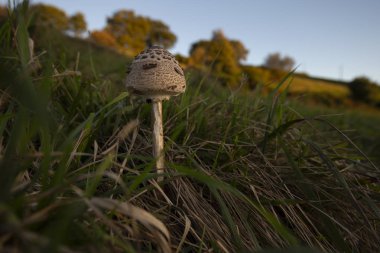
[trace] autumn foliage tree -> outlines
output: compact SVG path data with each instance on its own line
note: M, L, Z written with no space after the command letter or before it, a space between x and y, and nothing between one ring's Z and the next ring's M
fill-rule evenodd
M78 38L87 28L87 24L85 18L83 14L79 12L76 13L70 17L66 13L66 12L56 7L51 5L41 4L35 4L30 6L30 11L32 19L31 24L33 28L41 31L46 32L46 29L53 29L62 32L72 31Z
M0 21L5 20L8 15L8 11L7 7L0 5Z
M212 73L219 78L226 84L232 85L232 86L237 84L241 70L240 66L240 62L246 58L248 51L240 41L234 40L229 40L222 31L218 30L213 33L211 40L202 40L195 43L191 46L189 64L196 67L202 67L211 68Z
M33 18L32 20L32 24L39 27L46 28L52 28L61 31L65 31L69 29L69 18L66 13L62 10L56 7L51 5L41 4L35 4L30 7L30 10Z
M84 16L83 13L79 12L77 12L69 18L69 27L71 31L73 31L76 37L80 37L86 30L87 28L87 24Z
M172 47L176 41L176 36L171 32L169 27L161 21L150 19L150 18L137 15L132 10L121 10L116 12L113 16L108 18L105 30L107 33L114 37L120 49L126 54L132 56L137 54L145 48L149 44L159 45L168 48Z
M115 49L118 49L119 47L119 46L115 38L105 30L96 30L90 33L90 40L91 40L100 45L103 46Z
M234 49L235 59L237 62L241 62L242 60L246 60L248 53L248 51L242 43L241 41L237 40L229 40L229 41L233 48Z

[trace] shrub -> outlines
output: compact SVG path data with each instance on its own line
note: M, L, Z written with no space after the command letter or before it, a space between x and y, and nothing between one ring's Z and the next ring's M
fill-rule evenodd
M370 91L369 86L370 88L371 83L369 79L365 77L358 77L349 83L349 86L351 93L352 98L356 100L367 101L369 96Z

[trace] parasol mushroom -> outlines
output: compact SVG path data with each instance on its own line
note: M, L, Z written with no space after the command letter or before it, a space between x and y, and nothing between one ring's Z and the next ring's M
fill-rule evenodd
M164 154L163 150L164 146L162 119L162 101L167 100L172 96L178 95L184 92L186 88L186 83L183 71L175 57L166 50L158 46L152 46L138 54L127 71L126 86L129 91L133 94L141 96L145 100L152 103L153 146L153 155L156 160L156 169L158 174L164 173ZM161 181L163 177L159 177L158 180Z

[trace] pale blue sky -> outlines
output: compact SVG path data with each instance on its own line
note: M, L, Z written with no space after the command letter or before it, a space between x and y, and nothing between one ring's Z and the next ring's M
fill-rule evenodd
M339 79L342 75L345 80L349 80L356 76L365 75L380 83L380 0L287 0L233 0L160 0L66 0L36 0L32 2L43 2L53 4L63 9L70 15L79 10L85 14L90 30L104 27L106 18L119 9L133 9L138 14L161 20L168 24L173 32L177 35L178 40L172 51L187 55L192 43L201 39L209 39L214 29L222 29L229 38L238 39L250 50L246 63L256 65L261 64L269 53L278 51L293 57L299 65L299 71L305 71L312 75ZM3 4L6 0L0 0Z

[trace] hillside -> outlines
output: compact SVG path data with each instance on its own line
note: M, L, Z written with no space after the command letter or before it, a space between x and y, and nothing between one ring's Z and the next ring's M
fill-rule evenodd
M117 87L123 90L123 84L121 81L125 73L126 66L130 63L131 59L110 48L98 45L90 41L66 36L62 36L59 32L53 36L49 35L50 39L44 38L45 34L40 35L36 40L37 50L41 51L54 48L53 52L64 52L66 59L63 61L71 62L71 66L63 66L74 69L77 56L83 62L89 62L90 64L86 66L81 66L82 71L86 74L99 72L107 78L112 80L118 82ZM309 97L304 102L311 104L318 104L330 107L338 106L345 107L352 107L352 103L350 97L350 91L347 83L334 80L324 79L297 73L290 78L288 83L280 88L281 91L287 87L287 92L296 97L303 96ZM277 82L271 82L267 87L275 88ZM92 54L95 50L98 54ZM53 55L53 57L59 57L59 55ZM372 111L377 112L374 108Z
M344 134L353 139L360 149L376 164L380 167L380 133L377 128L380 124L380 112L377 108L369 106L363 103L353 103L350 98L350 92L346 83L333 80L318 78L295 73L278 89L281 91L287 90L288 96L287 106L304 117L318 117L321 115L341 130ZM125 91L124 84L126 67L130 64L131 59L106 47L100 46L90 41L64 36L59 33L53 36L49 35L49 38L37 39L37 45L42 51L49 47L51 57L55 58L64 53L64 60L59 58L63 68L74 69L77 58L79 56L79 66L84 76L93 76L93 78L101 78L103 83L112 94ZM197 74L193 73L189 73L189 79L192 83L198 80ZM213 84L214 89L218 92L224 93L229 91L221 87L215 88L214 80L210 80ZM278 82L272 82L269 86L272 90L277 86ZM260 95L254 91L250 96L256 97ZM246 92L242 91L242 96L247 96ZM203 79L206 77L199 77Z
M98 45L87 40L64 35L59 31L51 30L47 33L38 33L31 37L35 40L36 52L49 52L47 59L44 61L54 61L59 60L59 64L56 68L69 69L74 70L78 61L78 67L85 76L101 74L103 78L119 82L116 86L124 86L121 82L124 77L127 64L132 60L110 48Z
M225 252L271 252L273 248L285 252L380 252L379 240L380 170L349 137L350 133L340 127L361 117L366 129L376 121L367 116L331 118L316 115L322 107L310 106L288 99L285 93L278 93L291 78L284 80L264 97L258 88L249 92L230 90L218 84L209 74L187 72L187 93L165 102L163 108L166 168L164 181L159 182L152 155L151 120L151 105L137 99L124 90L123 81L126 75L126 65L131 61L112 51L87 42L52 33L34 34L37 59L30 59L26 22L22 15L14 18L18 21L1 27L1 39L0 86L1 90L0 147L0 252L7 252ZM333 93L345 93L336 86L328 88L326 82L295 77L296 88L313 91L335 89ZM41 65L39 69L30 67L38 60Z
M311 76L306 76L294 75L291 80L287 91L292 94L297 95L309 95L319 97L324 102L320 101L323 104L328 104L329 100L331 100L332 105L335 101L334 100L342 101L348 99L350 95L350 91L345 83L338 83L335 81L331 81L327 79L324 80L316 79ZM276 86L272 83L272 87ZM285 89L285 87L282 88Z
M292 107L305 117L312 117L322 115L341 115L339 116L328 117L335 125L356 141L359 146L375 163L380 165L380 133L377 126L380 125L380 111L373 107L360 103L353 103L350 99L350 92L346 83L339 82L335 80L323 79L296 73L289 78L279 89L281 91L287 90L288 96L291 102ZM37 50L42 52L48 50L49 52L49 60L54 61L59 60L61 66L55 66L58 68L74 70L77 60L82 74L88 77L103 79L103 84L115 94L124 90L125 69L130 64L131 59L107 47L100 46L90 41L67 36L63 36L59 31L57 34L52 33L39 35L36 39ZM268 87L275 88L278 82L271 82ZM253 95L258 95L254 91Z
M302 92L315 94L326 95L335 98L342 99L350 97L350 91L346 83L338 83L334 81L326 79L323 80L314 78L313 76L303 77L295 76L290 87L290 92L299 93L304 93Z

